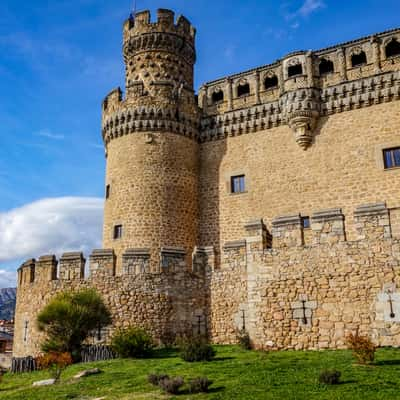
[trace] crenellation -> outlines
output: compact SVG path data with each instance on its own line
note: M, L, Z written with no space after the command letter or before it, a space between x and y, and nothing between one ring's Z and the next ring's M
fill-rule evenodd
M116 266L116 258L113 249L97 249L92 252L90 256L89 277L92 279L110 277L115 276Z
M36 263L35 272L35 280L38 282L44 282L42 283L53 281L57 279L57 268L58 262L55 255L47 255L39 257Z
M298 213L293 215L283 216L276 217L272 222L272 227L273 247L280 248L299 246L304 244L302 223L301 222L301 217Z
M59 261L59 280L80 280L84 279L85 271L85 265L86 261L83 255L83 253L79 252L70 252L68 253L64 253L61 257Z
M341 208L336 208L332 209L320 211L313 214L311 220L311 227L313 234L313 244L318 244L331 243L342 242L346 240L345 226L344 221L345 219Z
M150 273L150 249L127 249L122 256L123 260L122 263L122 273L128 275L136 275Z

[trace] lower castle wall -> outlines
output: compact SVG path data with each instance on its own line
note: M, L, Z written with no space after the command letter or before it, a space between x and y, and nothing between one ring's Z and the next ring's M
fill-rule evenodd
M41 257L38 261L30 260L23 264L19 271L15 328L14 357L38 354L43 338L36 328L36 316L53 295L65 289L96 288L103 297L113 316L113 326L101 340L106 340L114 328L131 324L145 326L160 342L170 342L178 335L207 332L214 343L236 343L238 330L247 330L256 349L328 349L344 348L347 333L358 331L371 336L376 344L382 346L400 346L400 239L391 237L390 211L384 203L359 206L352 216L355 223L356 240L346 241L345 217L339 208L315 212L311 218L311 226L306 237L299 215L280 216L272 221L272 236L267 230L262 220L251 221L245 225L246 236L241 240L225 243L219 256L212 247L197 247L193 254L193 272L187 271L184 253L175 248L165 248L163 255L166 261L162 264L163 272L155 274L143 273L142 265L150 255L145 249L129 249L123 256L123 275L115 275L116 261L112 250L95 250L90 257L90 278L83 279L84 261L80 253L69 253L62 256L57 269L57 262L53 256Z

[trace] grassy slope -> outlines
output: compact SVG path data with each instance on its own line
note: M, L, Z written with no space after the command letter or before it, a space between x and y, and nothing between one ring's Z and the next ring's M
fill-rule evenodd
M376 400L393 400L400 399L400 350L390 349L382 349L378 351L374 366L354 366L351 354L347 351L303 352L276 352L272 353L246 352L232 346L218 346L216 360L209 363L187 363L182 361L174 351L160 353L158 358L143 360L117 360L72 366L63 374L62 383L52 387L32 388L31 383L36 380L48 378L48 373L38 372L31 374L14 375L7 374L0 385L0 399L15 400L33 400L90 399L105 396L107 400L116 399L186 399L257 400L261 399L310 400L316 399L343 400L349 399ZM165 372L172 376L180 375L187 378L205 375L214 381L212 393L192 395L185 393L175 397L164 395L156 388L147 383L147 375L151 372ZM325 386L317 383L319 372L325 368L335 368L341 370L343 383L337 386ZM71 378L76 372L94 366L100 367L104 373L74 382Z

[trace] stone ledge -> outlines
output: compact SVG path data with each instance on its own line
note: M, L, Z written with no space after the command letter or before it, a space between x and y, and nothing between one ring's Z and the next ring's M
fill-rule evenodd
M82 252L68 252L61 255L60 261L67 261L78 260L85 261L85 259Z
M387 215L389 211L388 210L386 206L386 203L377 203L373 204L369 204L363 205L358 206L354 212L354 216L357 217L371 216L378 215Z
M39 257L38 261L41 262L56 262L57 260L55 255L45 255L40 257Z
M246 224L245 222L244 228L247 230L265 229L265 225L263 221L263 219L259 218L261 219L257 219L249 221Z
M128 249L124 252L122 256L123 258L134 257L139 257L137 256L146 257L150 257L150 249L146 248L136 248L132 249Z
M94 250L93 250L91 255L89 256L92 257L113 257L114 255L114 250L112 249L96 249Z
M163 255L180 256L184 256L186 255L186 251L183 248L179 247L162 247L161 250L161 254Z
M334 208L332 209L328 209L319 211L314 213L311 218L312 222L320 222L336 220L344 220L344 216L341 208Z
M223 245L223 250L230 250L239 248L246 247L246 240L239 240L235 241L227 242Z
M294 214L296 215L280 216L278 217L273 220L272 223L273 228L277 228L289 225L297 225L301 226L301 216L298 214Z

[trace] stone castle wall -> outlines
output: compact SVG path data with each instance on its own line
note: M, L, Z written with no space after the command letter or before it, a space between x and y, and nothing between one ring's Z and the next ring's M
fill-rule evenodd
M84 280L85 261L80 253L68 253L62 256L58 266L54 256L41 257L38 261L29 260L20 268L15 328L14 356L36 355L39 351L42 337L37 331L35 321L37 314L54 294L62 290L75 290L86 287L96 287L113 314L113 323L100 340L106 342L115 327L133 325L145 326L158 341L167 342L183 334L207 333L214 343L236 343L238 331L244 329L249 332L252 342L257 348L290 349L305 349L344 348L346 335L355 331L372 336L377 345L396 346L400 343L400 239L392 238L389 211L383 202L357 207L353 213L358 235L355 241L347 241L344 222L347 217L340 209L325 210L314 213L309 231L312 243L304 244L305 233L299 214L274 218L271 235L262 220L251 221L245 225L245 237L241 240L225 243L222 250L222 261L217 264L214 247L197 248L193 254L193 271L189 272L184 258L171 257L161 273L144 273L142 267L149 255L137 249L131 249L124 254L122 274L115 275L115 256L112 250L96 250L90 256L90 276Z

